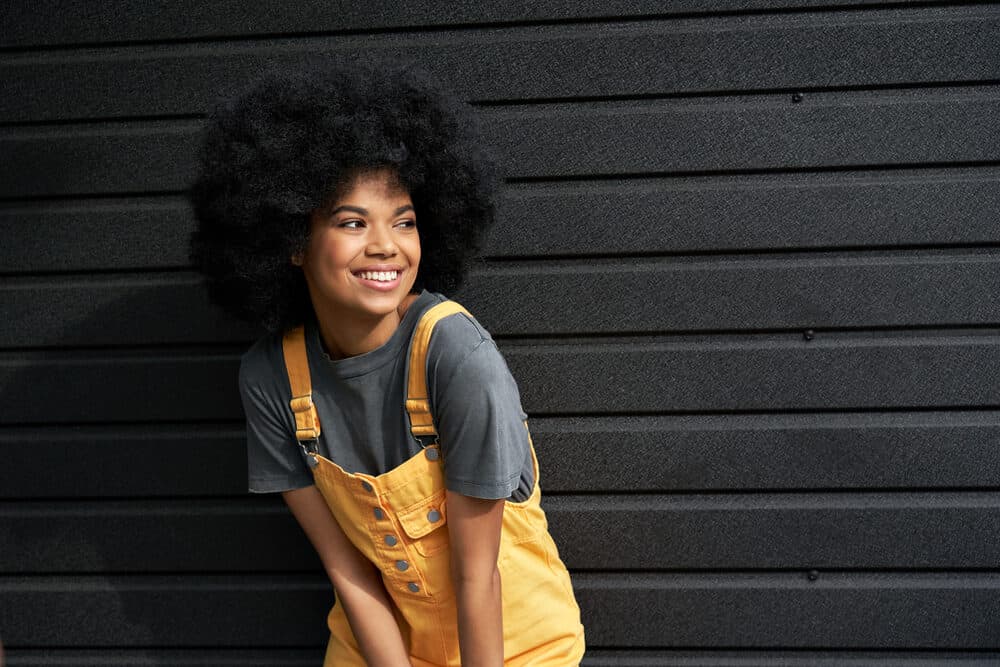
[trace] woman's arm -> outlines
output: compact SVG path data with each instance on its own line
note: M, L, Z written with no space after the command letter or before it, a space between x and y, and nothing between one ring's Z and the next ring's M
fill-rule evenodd
M462 667L503 667L503 645L501 579L497 564L505 499L493 500L481 499L447 491L447 520L451 549L451 575L456 594L461 661Z
M409 657L392 610L392 605L376 568L348 540L316 487L309 486L282 493L283 498L316 550L348 618L353 633L367 664L372 667L410 667Z

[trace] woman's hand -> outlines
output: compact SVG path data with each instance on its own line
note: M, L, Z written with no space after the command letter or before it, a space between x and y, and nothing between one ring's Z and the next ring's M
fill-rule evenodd
M323 497L314 485L282 493L283 498L316 550L348 618L352 631L367 664L371 667L411 667L409 657L393 613L393 608L378 571L350 542L333 516Z
M449 530L451 575L456 594L461 661L462 667L503 667L503 638L501 580L497 564L505 500L485 500L447 491L447 525Z

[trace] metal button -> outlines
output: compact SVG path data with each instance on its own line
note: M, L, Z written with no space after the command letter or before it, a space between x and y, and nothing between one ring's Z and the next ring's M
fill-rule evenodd
M373 487L370 483L366 481L362 481L362 486L364 490L368 492L372 492L373 491Z
M435 509L433 509L428 512L427 516L428 522L435 523L441 519L441 515L439 511Z
M392 535L386 535L384 539L385 543L389 546L395 546L398 541L396 537Z
M383 510L379 507L375 507L374 510L374 515L377 520L381 520L384 518L384 514Z
M419 585L414 582L410 582L407 584L409 591L415 593L420 591Z
M426 458L431 461L436 461L439 457L439 451L435 448L425 448L425 454Z
M408 570L409 566L408 562L404 560L399 560L397 561L396 562L396 566L398 570L403 571Z

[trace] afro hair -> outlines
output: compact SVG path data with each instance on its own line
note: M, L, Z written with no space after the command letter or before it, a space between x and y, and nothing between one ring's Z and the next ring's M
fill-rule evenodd
M414 288L450 293L460 285L472 258L478 253L493 219L497 181L493 158L484 150L473 115L467 107L419 68L389 61L376 62L346 61L318 69L270 72L234 99L220 103L209 117L203 131L197 174L188 194L198 223L191 239L191 260L206 277L210 299L229 313L275 332L303 323L313 311L300 267L293 266L289 258L307 248L311 213L324 205L359 173L390 167L411 197L418 216L422 258Z

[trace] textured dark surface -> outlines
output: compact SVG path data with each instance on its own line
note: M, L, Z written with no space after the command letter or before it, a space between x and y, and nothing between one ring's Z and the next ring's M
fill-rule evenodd
M195 225L193 214L179 195L141 198L64 201L41 201L0 206L0 224L5 242L0 249L0 266L5 274L105 270L137 270L170 269L188 266L188 238Z
M1000 8L973 6L836 13L805 13L631 22L598 21L579 24L350 35L111 47L47 53L7 53L0 61L0 77L14 93L0 97L0 122L205 113L219 95L232 93L262 69L305 63L320 65L356 52L418 61L473 102L584 97L654 95L730 91L795 90L990 81L1000 78Z
M836 334L806 342L799 334L748 341L633 343L539 344L503 348L509 365L519 383L524 410L535 414L650 413L708 411L847 410L961 408L996 405L1000 400L1000 386L986 370L1000 367L1000 343L995 336L934 335L919 340L901 335L858 338L852 346ZM0 424L184 421L239 418L242 412L236 388L238 357L206 350L155 353L139 350L129 354L77 354L10 353L0 360L0 399L4 406ZM58 410L46 399L59 395Z
M596 649L588 651L582 663L583 667L869 667L874 664L888 667L993 667L1000 658L1000 653L944 651L927 652L829 651L810 651L806 650L770 651L746 649L740 651L664 649L660 650L607 650ZM160 649L79 650L69 649L25 649L8 652L8 667L76 666L87 667L119 666L172 667L230 667L247 665L254 667L314 667L322 659L322 652L315 649L226 650Z
M988 326L995 323L1000 307L1000 253L996 252L935 256L908 254L816 257L680 259L630 259L599 261L512 263L476 271L453 297L467 306L495 336L666 333L701 331L833 329L918 326L933 322ZM0 309L17 323L0 331L0 345L10 348L112 345L189 344L213 342L249 343L260 331L226 318L208 303L200 279L192 273L147 274L8 279L0 289ZM650 291L661 294L657 308L646 308ZM694 311L686 305L701 300L702 307ZM530 301L521 297L528 291L535 295ZM936 285L949 285L947 290L934 290Z
M314 667L323 661L323 648L299 649L236 649L21 649L8 652L7 667L67 667L71 666L90 667L238 667Z
M542 501L562 558L571 570L636 570L935 569L1000 569L1000 550L996 550L996 535L1000 532L1000 500L986 492L943 492L932 497L919 493L812 493L797 493L553 496ZM253 499L119 501L0 503L0 532L12 537L11 547L0 553L0 571L22 574L50 573L247 572L312 572L319 567L318 559L279 498Z
M870 2L855 0L695 0L691 2L383 3L378 12L354 3L41 1L0 7L0 464L0 631L11 667L125 665L315 665L320 661L331 594L307 541L278 498L244 496L246 463L236 377L239 355L259 332L214 311L186 257L192 217L183 199L202 117L213 101L271 64L329 61L360 50L421 62L475 106L506 180L485 261L456 296L494 333L518 381L537 451L550 527L574 579L588 634L587 667L983 667L1000 663L1000 123L1000 3Z
M529 423L542 472L544 493L733 491L964 489L1000 487L1000 420L988 412L965 411L789 414L732 414L687 416L531 418ZM246 491L243 427L236 424L194 426L151 425L0 427L0 499L64 499L104 497L235 496ZM45 470L45 475L25 475L24 470Z
M119 41L160 41L184 38L215 38L237 34L245 37L258 34L335 32L392 28L445 27L460 24L516 23L663 16L725 12L770 11L791 8L816 8L841 7L849 11L853 5L869 5L871 0L563 0L540 3L529 0L508 1L500 5L484 0L467 0L461 3L440 3L433 0L411 0L391 7L391 11L374 11L369 7L345 1L325 2L314 0L288 3L277 0L258 1L250 12L240 0L223 0L210 3L188 0L146 6L140 13L129 0L103 0L99 5L81 0L37 0L33 2L9 2L5 7L4 23L0 24L0 46L35 47L54 44ZM934 0L907 0L908 5L934 4ZM50 20L57 11L60 21Z
M602 182L537 182L508 186L501 196L497 223L488 240L486 254L493 259L603 256L625 254L780 251L974 245L996 242L996 211L1000 209L1000 170L994 168L801 173L610 180ZM187 266L187 238L195 223L180 196L163 195L158 197L28 202L0 206L0 225L6 242L0 248L0 265L4 273L174 269Z
M594 648L622 646L727 648L732 646L806 648L816 646L859 649L922 648L998 648L997 623L1000 618L1000 579L991 574L920 574L823 572L813 581L803 571L723 574L575 574L574 585L587 629L589 645ZM6 603L0 610L6 640L13 646L77 647L84 645L137 647L218 645L236 648L309 646L324 642L324 612L332 602L332 592L320 576L282 575L11 577L0 578L0 592Z
M997 162L1000 158L1000 125L988 121L1000 114L1000 94L992 91L928 90L876 95L865 93L818 93L795 105L788 95L690 100L663 100L493 107L481 111L484 131L508 178L542 178L723 171L917 166L926 163ZM35 128L0 128L0 151L8 158L0 164L0 197L128 193L172 191L186 187L193 173L198 120L171 120L90 125L72 124Z
M994 92L936 91L875 96L864 93L815 93L796 105L788 96L766 96L750 98L716 98L710 101L668 100L549 105L532 111L496 107L484 113L485 127L513 177L566 176L663 172L853 167L876 165L911 165L923 163L995 161L1000 155L1000 126L985 120L1000 113L1000 95Z

